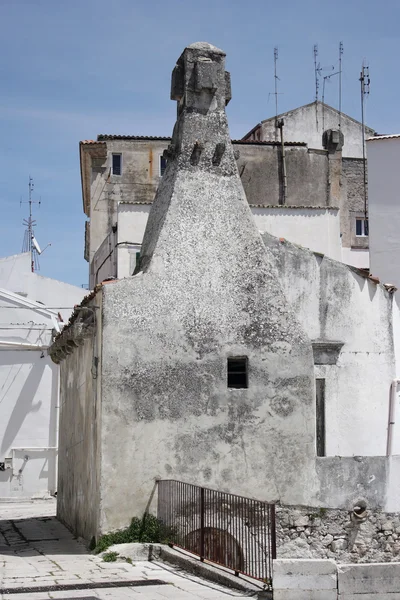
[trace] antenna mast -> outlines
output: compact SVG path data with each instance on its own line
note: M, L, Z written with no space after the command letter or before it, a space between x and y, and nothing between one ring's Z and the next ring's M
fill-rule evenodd
M36 225L36 221L32 217L32 205L37 203L40 207L41 201L33 201L32 196L34 185L33 180L31 176L29 176L29 199L27 202L29 205L29 215L28 219L23 219L23 223L26 227L22 248L22 252L29 252L31 255L31 271L39 270L39 261L38 257L41 252L34 235L34 228ZM20 204L24 203L21 199Z
M278 111L278 84L277 67L278 53L278 49L276 46L274 49L274 67L275 95L275 109L276 114L275 125L275 141L277 141L277 137L278 127L277 123Z
M367 182L366 169L365 134L365 124L364 120L365 104L365 99L369 96L370 90L370 82L369 67L365 63L365 59L364 59L361 72L359 81L361 85L361 104L362 126L362 140L363 162L363 177L364 199L364 214L366 222L368 217L367 204Z
M326 71L329 70L333 71L335 66L322 67L320 63L317 63L318 55L318 46L319 45L315 44L313 49L314 59L315 84L315 95L316 117L316 122L317 132L319 127L318 116L318 110L319 88L319 79L322 75L322 71ZM328 78L324 78L324 85L326 80Z
M342 108L341 110L342 98L342 64L343 46L343 42L340 42L339 47L339 122L338 127L339 125L339 130L341 130L341 116Z
M317 65L318 51L318 46L319 45L315 44L313 49L314 57L314 62L315 84L315 99L316 121L316 125L318 131L318 96L319 86L318 69Z

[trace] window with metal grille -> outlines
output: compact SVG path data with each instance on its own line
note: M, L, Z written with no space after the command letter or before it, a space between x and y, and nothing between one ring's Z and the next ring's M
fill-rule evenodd
M121 175L122 169L122 154L112 154L112 174L115 175Z
M160 157L159 166L159 172L161 177L163 176L166 169L167 163L167 161L165 157L161 155Z
M248 388L248 361L247 357L229 357L227 360L227 384L228 388Z
M356 221L356 236L360 237L364 237L368 236L368 219L357 218Z

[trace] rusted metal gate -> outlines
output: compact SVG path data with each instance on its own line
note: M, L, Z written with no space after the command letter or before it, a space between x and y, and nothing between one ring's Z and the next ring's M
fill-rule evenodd
M243 574L261 580L270 586L272 579L272 561L276 556L275 517L275 505L231 494L172 480L159 480L158 485L158 518L165 524L167 538L170 543L199 556L201 560L205 560L216 563L233 570L236 575Z

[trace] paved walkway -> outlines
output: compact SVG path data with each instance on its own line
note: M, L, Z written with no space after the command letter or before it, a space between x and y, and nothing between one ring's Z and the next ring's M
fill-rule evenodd
M137 562L131 565L125 562L106 563L99 557L89 553L84 545L73 538L72 534L55 518L55 502L50 500L27 503L0 503L0 596L1 600L81 599L124 600L164 600L168 599L185 600L230 600L247 597L240 592L226 588L185 573L174 567L156 562Z

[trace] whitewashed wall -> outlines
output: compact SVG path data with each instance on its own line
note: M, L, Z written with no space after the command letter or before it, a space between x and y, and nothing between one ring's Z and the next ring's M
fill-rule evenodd
M363 249L347 248L343 247L342 252L341 261L345 264L354 266L361 269L369 269L369 249Z
M367 142L368 168L369 227L370 264L371 272L378 277L384 283L393 283L400 289L400 167L400 138L375 138Z
M267 232L279 238L284 238L294 243L326 255L337 260L341 260L340 222L338 209L290 208L281 206L272 208L250 207L258 229L262 233Z
M119 203L118 209L118 278L123 278L132 275L136 262L136 253L140 252L141 246L146 225L151 206L150 204L139 204Z
M57 312L61 313L66 322L74 305L81 301L86 292L80 288L30 273L30 254L23 254L0 260L0 463L5 463L5 470L0 472L0 498L16 497L27 498L47 495L56 491L57 463L59 381L59 367L52 362L47 354L47 347L51 342L53 328L58 324Z
M312 340L336 341L344 343L336 364L315 365L315 377L325 379L326 428L326 455L331 456L384 456L386 451L390 383L395 376L396 358L393 337L399 335L398 324L392 329L392 298L382 285L377 285L345 265L316 255L306 250L297 248L286 242L282 243L264 234L263 241L276 258L281 283L288 299L303 327ZM400 422L395 425L393 452L400 455Z

